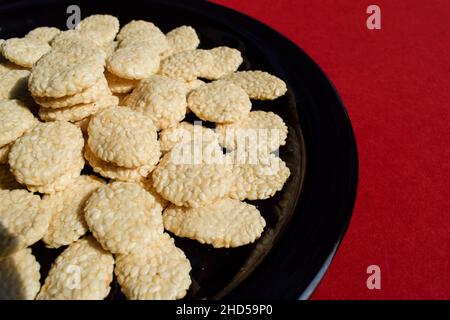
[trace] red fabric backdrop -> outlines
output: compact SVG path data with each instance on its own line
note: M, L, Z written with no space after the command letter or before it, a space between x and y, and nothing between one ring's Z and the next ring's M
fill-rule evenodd
M449 176L450 42L450 0L378 0L374 1L352 0L214 0L216 2L242 12L267 24L297 43L321 66L337 87L349 112L357 139L360 163L360 179L357 200L351 225L331 266L312 298L317 299L450 299L450 235ZM376 3L381 9L382 30L368 30L366 26L366 7ZM381 290L368 290L366 286L366 267L372 263L381 267Z

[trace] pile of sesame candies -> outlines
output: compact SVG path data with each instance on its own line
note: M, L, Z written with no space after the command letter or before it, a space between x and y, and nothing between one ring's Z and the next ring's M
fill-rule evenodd
M186 295L191 284L191 263L182 250L175 245L174 237L188 238L213 248L232 248L251 244L259 238L266 227L266 221L257 207L247 201L268 199L284 188L291 171L278 155L279 148L287 143L288 127L280 116L272 112L252 109L252 101L276 99L286 93L288 87L280 78L260 70L239 70L244 58L239 50L228 47L200 48L200 39L194 27L184 25L164 33L152 21L134 20L121 26L116 16L98 14L84 18L74 29L63 31L53 27L38 27L24 36L0 41L0 299L105 299L110 294L113 273L126 299L180 299ZM46 275L42 274L32 246L38 242L60 252Z

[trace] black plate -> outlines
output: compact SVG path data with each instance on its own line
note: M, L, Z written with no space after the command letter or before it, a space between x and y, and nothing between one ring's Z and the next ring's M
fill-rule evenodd
M181 25L192 25L198 32L201 38L201 48L207 48L222 45L238 48L244 56L244 62L240 70L261 69L276 75L285 80L289 89L285 96L274 101L254 102L254 109L270 110L280 115L290 127L287 145L280 150L280 155L286 162L291 170L291 176L284 189L269 200L252 202L259 207L267 222L267 227L262 237L255 244L233 249L215 249L187 239L177 239L177 245L185 251L193 266L192 276L193 282L187 298L307 298L318 283L343 236L350 220L357 189L358 164L356 146L351 126L343 104L329 80L311 58L291 42L268 27L246 16L214 4L201 1L164 1L153 0L141 1L129 0L116 3L112 1L40 1L9 2L0 6L0 38L22 36L35 27L43 25L56 26L65 29L67 5L76 3L80 6L82 17L95 13L108 13L117 16L123 25L132 19L143 19L155 22L164 32ZM41 243L32 247L42 265L43 278L59 250L46 250ZM116 283L110 296L116 298L123 298Z

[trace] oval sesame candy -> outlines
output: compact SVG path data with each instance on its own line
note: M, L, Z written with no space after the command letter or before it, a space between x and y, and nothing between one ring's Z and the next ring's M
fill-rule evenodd
M211 142L205 141L201 143L190 142L182 144L178 144L169 152L164 156L152 174L155 190L166 199L175 204L181 206L187 206L196 207L222 197L228 192L232 180L231 171L231 166L225 163L225 159L221 149L216 142Z
M81 31L82 33L86 31L94 33L96 37L101 43L105 43L112 42L116 36L119 30L119 20L115 17L110 15L102 14L95 14L97 15L92 15L85 18L76 26L76 29Z
M53 182L60 177L70 169L75 168L81 170L84 163L82 156L82 150L84 143L83 137L81 131L78 127L67 122L57 121L56 122L40 123L27 132L15 142L11 149L9 156L9 164L13 173L19 182L24 184L37 186L49 184Z
M45 194L51 194L56 192L61 191L68 187L76 178L80 176L81 171L84 166L84 159L80 157L73 166L68 169L60 176L51 182L46 184L38 185L34 185L26 184L27 189L33 192L37 192Z
M187 88L183 81L163 76L156 75L141 81L139 85L131 92L124 102L124 105L129 107L133 110L143 113L150 117L158 130L167 128L172 126L184 119L186 112L186 100Z
M85 237L69 245L56 259L53 264L37 297L38 300L99 300L103 299L108 295L113 277L114 259L112 255L104 250L92 237Z
M187 208L172 206L168 207L164 212L163 217L165 229L181 237L185 237L199 241L201 243L211 244L214 248L225 248L236 247L252 243L260 237L266 224L264 219L255 206L237 200L229 199L221 199L214 202L198 208Z
M73 95L81 92L92 86L96 83L103 77L104 65L106 57L105 53L97 47L87 43L75 43L69 47L65 46L52 50L41 58L33 67L28 84L28 88L33 96L58 98Z
M209 51L213 57L213 63L207 71L203 76L204 78L212 80L218 79L228 74L235 72L243 62L242 56L239 50L232 48L221 46L209 50Z
M245 144L240 146L243 149L256 146L260 149L262 148L270 152L277 150L281 146L285 145L288 132L288 129L281 117L272 112L258 111L251 111L247 117L233 123L225 124L216 124L216 133L219 134L222 146L228 149L236 149L238 144Z
M188 81L193 80L206 74L213 62L213 57L209 51L200 49L195 49L176 53L163 60L160 67L159 73L163 75Z
M228 154L233 164L232 172L234 180L229 191L228 196L232 198L242 200L246 199L251 200L260 200L272 197L276 192L281 190L290 175L290 170L282 159L273 154L261 152L254 154L245 152L241 153L234 151Z
M193 50L197 48L200 43L198 36L194 28L190 26L181 26L172 30L166 34L166 38L168 43L168 50L164 53L164 57L167 57L176 53L184 51Z
M88 200L84 208L86 221L93 234L103 247L113 253L129 253L137 250L137 252L154 241L160 238L163 233L163 229L161 211L161 206L156 202L155 198L137 183L121 182L113 182L96 190Z
M52 49L48 43L31 40L27 38L11 38L6 41L3 45L3 49L2 51L5 58L12 62L16 64L24 67L31 68L35 62L39 60L42 56Z
M89 176L83 175L73 180L70 186L64 190L50 195L45 195L42 200L45 204L44 207L47 212L48 210L51 217L48 229L43 239L47 247L56 248L74 242L84 235L88 230L84 217L84 205L91 194L103 184L102 180L94 176Z
M189 109L202 120L220 123L235 122L245 117L249 114L251 107L251 102L245 91L231 82L222 80L217 80L192 91L189 95L187 100Z
M179 299L185 296L190 285L191 281L189 274L191 270L191 266L183 251L176 247L173 240L165 233L158 242L157 240L141 251L128 255L119 255L117 259L114 271L116 275L122 291L128 299L137 300L151 300L162 299L166 300Z
M4 146L14 141L21 136L25 132L31 128L39 122L37 120L30 111L28 107L21 101L17 100L8 100L4 99L0 101L0 147Z
M144 42L140 42L117 48L114 52L107 60L106 67L109 72L119 77L132 80L138 80L146 78L154 74L158 71L160 64L160 58L158 53L153 50L153 47L148 45Z
M285 94L287 90L286 84L281 79L266 72L260 71L239 71L226 76L222 79L230 80L231 81L245 90L251 99L260 100L272 100L277 98Z
M97 157L105 161L110 162L122 167L132 168L144 165L153 165L158 162L160 155L160 149L156 130L151 118L141 113L136 112L124 107L111 107L91 117L88 127L88 132L89 136L88 143L91 150Z
M165 36L159 28L154 24L150 22L141 20L133 20L128 23L122 27L116 38L119 42L119 45L123 45L125 43L145 41L159 42L162 46L167 47L167 41Z
M26 190L0 190L0 221L2 227L0 231L0 257L8 255L33 244L42 238L47 230L50 218L50 214L44 211L42 205L40 197L31 193Z
M39 291L40 289L40 265L32 253L30 248L26 248L0 260L0 300L33 300Z
M59 28L53 27L48 27L44 26L42 27L38 27L32 30L25 35L25 38L35 41L39 42L50 43L53 38L61 32Z

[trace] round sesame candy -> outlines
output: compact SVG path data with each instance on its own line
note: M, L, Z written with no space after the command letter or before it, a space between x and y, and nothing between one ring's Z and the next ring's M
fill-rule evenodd
M115 17L110 15L100 14L96 14L85 18L77 25L76 29L83 33L86 31L94 33L99 42L104 43L112 42L119 30L119 20Z
M92 237L85 237L69 245L56 259L52 265L44 284L41 289L37 297L38 300L102 300L107 296L110 290L110 284L113 278L114 260L113 256L102 248Z
M161 61L159 73L170 77L182 79L188 81L196 79L197 77L201 77L207 73L213 62L213 57L208 50L196 49L176 53Z
M13 175L10 171L8 165L2 165L4 164L0 165L0 190L6 190L23 189L23 186L18 183Z
M15 142L11 149L9 156L9 164L13 173L19 182L29 185L39 186L49 184L53 182L60 177L70 169L75 167L81 169L84 162L82 156L82 150L84 143L83 137L80 129L76 126L67 122L57 121L56 122L40 123L27 132Z
M128 299L137 300L169 300L180 299L185 296L191 283L190 274L191 266L183 251L176 247L173 240L165 233L160 240L154 242L142 250L133 254L127 255L118 255L114 272L123 293Z
M133 168L128 168L117 166L108 162L103 161L94 155L87 145L85 151L85 157L89 164L93 169L97 173L106 178L122 181L140 181L144 177L148 176L149 174L155 167L154 165L144 165L139 167Z
M121 78L107 71L105 71L105 76L107 80L110 90L114 93L122 94L123 93L128 93L132 91L138 85L140 81L138 80L133 80Z
M277 77L270 74L266 72L260 71L241 71L230 74L223 78L231 81L245 90L251 99L260 100L272 100L278 98L286 93L287 89L285 82Z
M45 195L42 200L45 203L44 208L50 212L51 218L47 232L43 238L43 240L47 247L54 248L69 244L76 241L88 231L88 228L84 218L84 206L87 200L94 191L103 185L103 181L96 177L83 175L73 180L70 186L62 191L49 195Z
M11 38L6 41L3 46L3 54L5 58L12 62L16 64L24 67L31 68L35 62L39 60L42 56L52 49L48 43L31 40L27 38Z
M94 236L102 245L106 249L114 253L129 253L135 250L138 252L143 248L159 238L163 233L163 229L161 211L161 206L156 202L155 198L137 183L121 182L113 182L109 184L101 187L91 195L85 206L85 218L88 225Z
M107 81L105 77L101 77L93 86L86 89L81 92L74 95L61 97L62 98L35 97L34 100L42 107L55 109L69 107L80 104L86 104L95 102L101 98L111 94Z
M145 45L145 42L142 42L131 45L131 44L124 47L119 47L107 60L106 67L109 72L119 77L134 80L138 80L146 78L154 74L158 71L160 63L160 58L158 53L154 51L152 46Z
M29 96L27 88L28 79L30 75L30 71L26 70L12 69L7 71L0 74L0 99L21 99L25 97Z
M28 247L0 260L0 300L33 300L39 291L40 289L40 265Z
M268 154L261 152L257 152L253 154L245 152L240 153L234 151L226 155L232 159L233 166L232 173L234 180L228 194L232 198L242 200L246 199L251 200L260 200L272 197L276 192L281 190L290 175L290 171L283 160L273 154Z
M156 75L141 81L139 85L132 91L124 102L124 105L130 107L132 110L140 112L150 117L158 130L167 128L173 126L185 118L186 110L186 99L187 89L183 81L163 76Z
M237 200L229 199L221 199L214 202L198 208L189 208L170 206L164 211L163 218L165 228L176 235L196 240L202 243L210 244L216 248L225 248L236 247L252 243L260 237L266 224L264 219L255 206Z
M93 102L84 104L79 104L68 107L55 109L49 108L40 107L39 112L39 116L42 120L47 121L54 121L58 120L65 121L70 121L72 122L81 120L89 116L97 113L104 109L118 105L119 99L111 94L104 96Z
M52 50L41 58L33 67L28 84L28 88L33 96L58 98L73 95L81 92L92 86L96 83L103 77L104 65L106 56L104 52L97 47L89 44L78 43L66 48L66 46Z
M0 224L2 227L0 231L0 257L3 257L33 244L42 238L46 232L49 224L50 214L43 210L40 197L31 193L26 190L0 190Z
M210 50L209 51L213 57L213 63L203 77L207 79L214 80L236 71L242 63L243 59L241 54L239 50L232 48L221 46L222 47L217 47Z
M260 148L264 148L270 152L277 150L281 146L285 145L288 132L288 129L282 118L272 112L258 111L251 111L247 117L233 123L225 124L216 124L216 133L219 134L222 146L228 149L236 149L237 144L244 144L241 148L245 149L256 145ZM252 143L247 143L249 141Z
M97 157L105 161L113 163L117 165L129 168L133 168L144 165L154 165L158 162L160 155L160 149L156 129L150 117L123 107L111 107L93 116L89 122L88 131L89 136L88 143L91 150Z
M197 48L200 43L200 41L196 32L195 29L190 26L181 26L172 30L166 34L166 38L168 43L168 50L164 54L165 58L173 54L184 51L193 50Z
M159 134L160 147L162 152L167 152L171 150L176 144L190 142L188 141L195 140L212 141L219 142L218 135L211 129L207 128L200 125L194 125L190 123L186 122L182 122L173 127L162 130Z
M251 107L251 102L246 92L241 88L229 81L217 80L192 91L189 95L187 100L189 109L202 120L220 123L235 122L245 117L249 114Z
M169 152L164 156L152 174L155 190L166 199L175 204L181 206L197 207L210 202L227 194L232 181L231 170L231 166L225 163L225 158L219 145L215 142L210 142L204 141L201 143L190 142L182 144L178 144Z
M0 147L0 164L7 164L8 162L8 157L12 144L13 143L11 143L4 146Z
M39 42L48 43L57 35L61 32L58 28L54 27L49 27L43 26L45 27L38 27L32 30L25 35L25 38L35 41Z
M37 120L30 111L28 107L22 102L18 100L8 100L4 99L0 101L0 146L4 146L9 143L14 141L21 136L24 132L28 130L37 124Z
M117 38L119 43L119 48L132 47L145 47L159 57L159 55L168 50L168 43L165 36L160 29L150 22L140 20L138 21L132 21L123 27Z
M119 41L119 45L121 46L128 43L135 42L146 41L150 41L154 43L160 43L162 46L167 48L167 41L165 36L162 32L157 26L150 22L141 20L132 20L132 21L123 26L120 31L117 35L117 40Z

